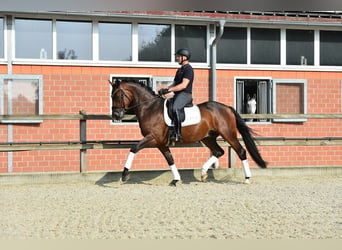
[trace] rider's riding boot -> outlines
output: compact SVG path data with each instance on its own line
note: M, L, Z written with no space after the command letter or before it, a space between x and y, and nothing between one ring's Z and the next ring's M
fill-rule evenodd
M174 120L173 119L174 123L174 137L172 138L174 142L182 142L181 129L181 121L179 111L175 111L173 116Z

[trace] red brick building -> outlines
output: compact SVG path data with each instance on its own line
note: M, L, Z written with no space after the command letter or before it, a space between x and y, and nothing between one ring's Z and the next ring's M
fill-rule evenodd
M177 48L186 47L192 51L191 63L195 70L194 93L194 104L212 99L234 107L241 113L245 113L247 95L257 95L257 114L341 114L342 54L342 12L315 12L245 12L118 12L98 13L48 12L30 13L0 12L0 115L76 115L81 110L86 110L88 114L110 114L111 103L109 79L133 77L155 89L159 81L171 81L178 66L173 55ZM3 119L0 123L0 141L3 145L10 142L36 142L79 141L79 120L8 121ZM78 150L0 152L0 173L22 172L79 171L80 155ZM247 123L263 137L307 138L342 137L342 123L340 119L255 119ZM258 146L269 167L312 166L342 166L342 146ZM138 124L134 122L115 124L108 120L87 122L87 140L137 140L141 138ZM101 150L88 150L87 171L114 171L122 169L129 149L105 149ZM208 148L171 148L178 168L200 168L209 156ZM132 169L168 169L167 164L157 149L145 149L136 155ZM221 166L228 166L227 154L219 160Z

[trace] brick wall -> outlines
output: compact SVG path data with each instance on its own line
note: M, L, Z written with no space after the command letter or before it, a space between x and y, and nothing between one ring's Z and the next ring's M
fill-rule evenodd
M71 115L78 114L79 110L86 110L88 114L110 114L110 86L107 81L110 74L146 74L156 76L174 76L175 69L91 67L66 66L47 66L13 65L13 74L43 74L44 114L58 114ZM308 113L341 113L341 85L342 73L316 72L249 71L217 70L217 100L234 107L234 77L271 77L281 79L307 79ZM284 166L303 166L342 165L342 148L337 146L303 147L284 147L259 147L262 154L271 167ZM31 152L13 152L13 172L79 171L79 151L35 151ZM309 137L342 136L342 124L340 120L333 120L309 119L304 123L291 123L253 124L249 125L262 136ZM27 142L32 141L79 141L79 121L53 121L45 120L42 124L26 125L13 125L13 141ZM142 138L138 125L112 124L108 121L87 121L87 140L137 140ZM128 149L107 149L103 150L88 150L87 167L89 171L106 170L110 171L122 169L129 151ZM179 168L200 168L209 156L209 149L204 148L171 148L176 163ZM168 169L167 163L157 149L145 149L138 153L133 164L133 169ZM194 103L200 103L208 100L208 70L195 69ZM7 173L7 153L0 153L0 172ZM0 142L6 142L8 127L4 124L0 124ZM228 166L227 154L220 159L221 166ZM288 88L286 93L287 97L299 91L295 88ZM286 106L282 106L282 112L287 113ZM0 66L0 70L5 73L4 68ZM250 160L252 166L256 165Z

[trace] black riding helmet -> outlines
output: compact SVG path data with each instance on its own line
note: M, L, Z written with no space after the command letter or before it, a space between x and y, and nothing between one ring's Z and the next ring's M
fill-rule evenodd
M187 57L188 61L190 59L191 55L190 51L188 49L182 48L178 50L177 51L175 54L175 55L179 55Z

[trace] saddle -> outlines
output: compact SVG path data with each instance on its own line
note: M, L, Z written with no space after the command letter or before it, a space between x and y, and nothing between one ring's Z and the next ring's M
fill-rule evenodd
M185 106L180 115L181 115L182 127L198 124L201 120L201 114L199 109L197 105L194 105L191 103ZM171 101L167 99L167 100L164 101L164 120L167 126L172 127L174 126L172 122L173 119L172 114L172 101Z

